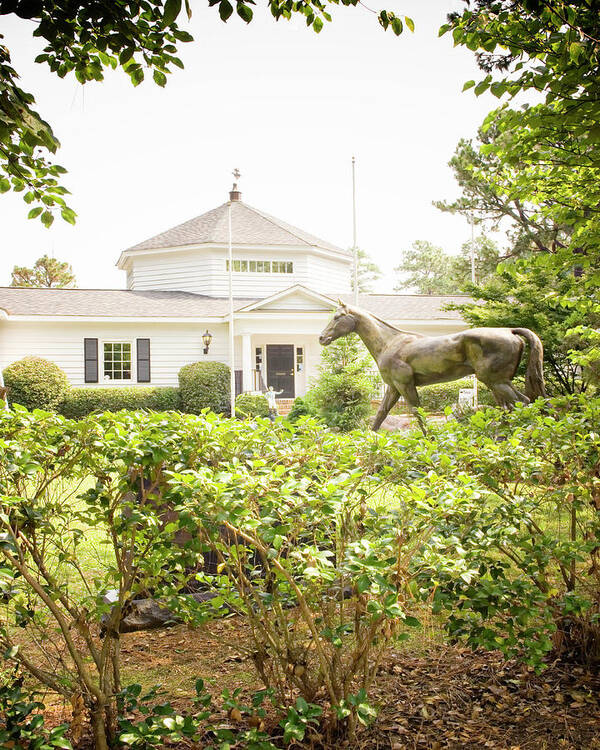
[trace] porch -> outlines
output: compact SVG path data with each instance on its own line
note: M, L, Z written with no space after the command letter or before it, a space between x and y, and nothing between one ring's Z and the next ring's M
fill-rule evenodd
M316 335L254 334L242 334L236 343L236 363L241 362L242 367L235 368L235 385L236 395L246 392L264 392L271 386L277 393L277 400L283 402L288 400L291 404L296 397L304 395L309 387L309 379L316 375L320 359L321 349Z

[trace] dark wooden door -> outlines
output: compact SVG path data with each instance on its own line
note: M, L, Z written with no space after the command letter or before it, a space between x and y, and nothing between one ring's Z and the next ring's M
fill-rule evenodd
M294 345L276 345L267 345L267 387L272 386L275 391L282 391L278 397L281 398L295 398L294 359Z

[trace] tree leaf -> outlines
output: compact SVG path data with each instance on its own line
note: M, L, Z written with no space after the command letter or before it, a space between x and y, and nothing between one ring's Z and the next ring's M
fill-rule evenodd
M237 13L246 23L250 23L253 17L253 12L251 8L247 5L242 3L237 5Z
M49 211L44 211L41 217L42 224L46 227L49 228L52 224L54 222L54 218L53 214Z
M169 26L175 21L181 10L182 0L166 0L164 8L163 17L163 26Z
M153 79L159 86L164 87L167 82L167 78L164 72L157 69L153 70Z
M233 12L233 8L229 0L221 0L219 4L219 15L222 21L225 22L229 19Z

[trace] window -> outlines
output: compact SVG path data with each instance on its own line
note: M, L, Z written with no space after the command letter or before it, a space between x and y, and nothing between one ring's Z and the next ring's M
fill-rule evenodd
M261 369L262 361L262 347L256 347L255 354L255 367L256 371Z
M272 261L272 273L293 273L293 263L286 261Z
M104 380L131 380L132 374L132 346L130 342L105 342L103 345L103 354Z
M296 368L297 372L302 372L304 368L304 352L303 347L296 347Z
M293 274L293 262L289 261L270 261L248 260L233 260L233 272L252 273L278 273ZM229 261L227 258L226 263L226 271L229 272Z

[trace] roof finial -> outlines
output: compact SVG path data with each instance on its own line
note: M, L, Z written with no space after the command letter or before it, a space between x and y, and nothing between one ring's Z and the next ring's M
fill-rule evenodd
M230 201L241 201L241 193L238 189L237 179L239 181L241 174L238 168L235 168L232 173L235 181L234 181L232 189L229 194L230 196Z

